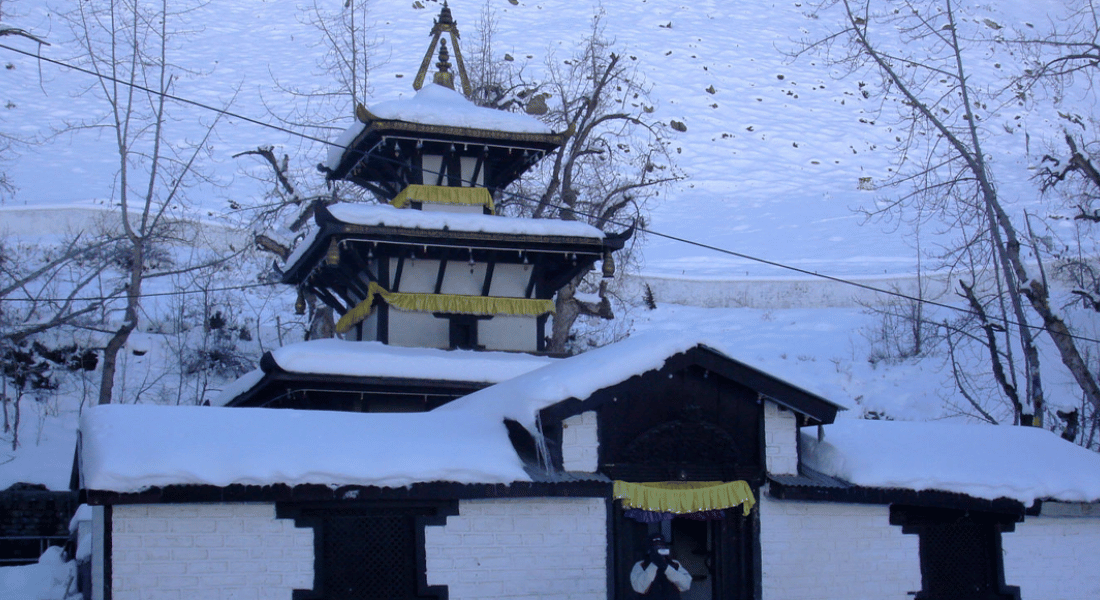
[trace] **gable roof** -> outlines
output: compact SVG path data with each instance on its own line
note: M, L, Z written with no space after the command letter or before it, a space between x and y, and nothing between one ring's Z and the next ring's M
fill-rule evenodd
M696 337L670 335L666 332L643 334L568 358L474 393L440 407L435 411L459 411L473 405L499 413L502 417L516 421L529 430L534 430L539 413L551 407L571 400L584 402L600 391L624 382L633 377L661 369L668 362L681 357L758 391L780 404L817 422L831 423L837 411L845 408L818 395L774 377L711 348ZM592 408L586 406L577 411Z

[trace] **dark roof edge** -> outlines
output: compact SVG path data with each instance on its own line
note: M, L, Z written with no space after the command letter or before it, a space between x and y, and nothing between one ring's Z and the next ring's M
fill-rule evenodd
M468 499L541 497L611 497L612 484L608 481L572 479L558 482L514 482L510 484L439 482L418 483L399 488L348 485L335 487L321 484L308 484L294 485L280 484L263 486L234 484L226 486L202 485L174 485L153 487L140 492L117 492L105 490L82 490L86 503L97 505L229 502L277 502L302 501Z
M778 404L816 420L823 424L832 423L837 412L846 408L819 395L804 389L768 373L730 357L722 352L702 343L687 351L697 353L695 359L700 365L735 381L753 381L751 387ZM707 354L716 359L721 359L724 363L715 363L705 358Z
M1013 514L1022 518L1025 514L1038 514L1038 502L1030 508L1017 500L1002 497L994 500L982 499L960 493L935 490L920 491L911 489L866 487L847 484L841 480L829 478L836 482L844 485L835 485L823 482L814 477L806 476L795 477L768 475L768 496L780 500L790 500L882 505L900 504L904 505L972 510ZM795 484L792 479L802 480Z

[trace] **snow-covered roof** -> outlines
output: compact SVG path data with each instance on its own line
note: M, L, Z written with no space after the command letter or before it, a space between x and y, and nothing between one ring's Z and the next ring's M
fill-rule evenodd
M606 233L594 227L577 221L567 221L556 219L537 219L463 213L440 212L409 209L400 209L387 205L340 203L327 207L327 211L336 219L344 224L372 227L389 227L414 230L541 236L583 238L602 240L606 238ZM299 261L321 234L321 230L315 230L300 241L285 263L289 269Z
M328 207L328 211L336 218L344 223L367 226L382 226L413 229L446 230L463 232L580 237L602 239L606 236L603 231L581 222L555 219L536 219L465 213L441 212L401 209L386 205L375 205L352 203L340 203Z
M512 133L543 134L554 134L550 127L537 119L525 114L515 113L478 106L456 91L433 83L425 86L411 98L383 101L368 107L368 112L380 120L399 121L427 125L474 129ZM338 137L329 149L326 165L333 170L337 168L346 149L366 127L364 123L356 121Z
M428 125L439 125L518 133L553 134L552 128L532 116L478 106L455 90L434 83L425 86L410 99L389 100L368 106L369 112L379 119L403 121Z
M308 484L401 487L420 482L504 483L531 481L509 440L505 424L478 411L436 413L356 413L253 408L221 408L142 405L108 405L87 409L81 419L83 485L85 489L126 493L170 485L293 485Z
M1046 499L1069 502L1100 502L1100 455L1068 442L1041 428L929 422L907 422L843 419L824 427L824 440L818 442L815 428L807 428L802 432L803 463L810 468L860 486L955 492L983 499L1011 498L1027 504Z
M662 368L668 358L709 342L706 337L659 332L636 335L619 342L574 356L468 395L437 408L434 412L479 410L517 421L533 432L538 412L552 405L571 398L586 399L596 392L623 382L634 376Z
M321 339L292 344L272 351L271 356L279 368L287 372L327 376L382 377L440 380L491 384L504 381L552 363L559 359L520 353L397 347L375 342L349 341L334 339ZM264 373L260 368L243 376L225 388L213 404L223 405L254 387L262 380Z

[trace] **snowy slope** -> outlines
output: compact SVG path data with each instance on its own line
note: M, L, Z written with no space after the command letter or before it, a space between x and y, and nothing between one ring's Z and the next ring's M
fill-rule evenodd
M592 14L602 8L608 35L651 84L658 122L683 121L686 132L667 130L686 176L653 211L652 229L833 275L904 277L914 270L914 238L879 224L864 225L852 208L875 203L880 193L858 189L861 177L880 182L892 169L890 127L861 96L858 77L840 78L814 58L790 59L800 40L819 37L829 24L808 15L808 5L797 0L738 5L710 0L605 0L600 3L521 0L489 3L496 14L496 54L509 53L536 73L547 60L565 60L588 31ZM806 288L803 280L766 285L766 308L725 310L682 307L661 302L658 311L637 310L603 326L618 333L649 330L699 332L724 352L852 408L845 416L882 413L901 419L929 419L968 413L951 398L951 378L941 358L902 364L868 361L873 351L865 335L879 320L857 308L801 310L824 294L805 290L806 304L789 302ZM303 24L297 2L214 0L186 15L192 34L176 38L172 56L188 70L174 85L175 94L271 123L309 104L285 90L324 87L331 81L315 67L323 51L315 29ZM25 149L5 169L21 189L5 208L46 207L74 215L73 207L99 207L111 197L115 171L110 134L83 131L47 139L42 145ZM303 173L320 178L312 166L326 159L328 147L230 117L219 125L202 170L221 186L194 191L190 212L234 230L241 215L227 208L230 200L259 199L267 188L248 175L266 175L266 168L230 158L234 153L268 143L291 155ZM26 135L45 135L61 124L101 114L104 106L85 90L95 82L87 76L0 49L7 68L0 71L0 127ZM415 96L411 86L440 3L431 1L373 0L368 4L380 43L371 68L372 106ZM691 299L706 295L679 283L790 278L788 272L651 236L644 250L646 273L659 277L668 298ZM1020 167L999 172L999 188L1008 198L1034 198L1026 168L1059 125L1049 114L1022 110L1005 116L1020 124L995 136L987 148L998 163ZM25 450L0 468L0 490L12 481L39 481L63 489L68 480L76 402L55 408L62 418L43 418L40 439L60 440L44 460ZM5 20L50 40L42 55L66 61L74 52L54 11L72 3L4 2ZM1060 3L1012 1L979 12L1007 26L1028 22L1044 25ZM213 115L196 107L174 106L168 139L196 140ZM458 0L450 4L470 52L483 2ZM1070 405L1076 398L1066 376L1055 371L1043 374L1052 405ZM41 214L34 218L0 217L0 225L26 233L25 223L45 223ZM711 306L753 305L736 297L738 287L712 287L728 298ZM322 134L335 141L352 121L351 112ZM37 53L35 44L8 36L3 43ZM992 63L977 65L975 76L995 75ZM843 305L845 291L832 289L827 294ZM1057 363L1045 356L1044 369Z
M860 92L860 73L844 79L813 56L791 60L801 40L817 39L838 15L811 18L809 5L798 0L739 6L713 0L662 0L582 2L563 0L521 0L489 3L496 16L495 49L498 58L507 52L537 73L545 62L565 60L590 29L591 16L602 9L607 33L652 87L658 122L683 121L686 133L667 129L686 177L653 212L652 229L805 268L840 275L906 274L915 268L913 241L906 232L878 224L863 225L854 208L874 205L879 193L858 189L861 177L878 183L888 176L894 159L888 150L896 134ZM173 89L178 95L215 106L227 106L241 114L274 124L273 113L284 117L306 102L285 90L323 88L331 79L315 68L323 49L295 3L215 0L187 15L185 23L197 31L175 39L175 60L196 72L183 75ZM102 201L110 196L115 168L110 158L111 136L82 131L25 151L10 171L21 191L13 202L28 205ZM104 107L83 91L95 81L87 76L5 51L4 99L15 105L4 112L5 125L25 134L43 133L63 122L100 115ZM380 45L371 60L372 105L414 96L411 83L420 62L439 3L375 0L367 4ZM264 187L238 171L258 166L231 159L231 154L263 144L276 144L296 158L307 173L327 154L323 146L231 118L219 125L205 169L225 187L206 190L192 198L199 209L223 212L228 198L257 197ZM1034 197L1026 166L1039 158L1029 153L1054 138L1060 126L1053 114L1013 108L1001 117L1015 124L987 145L999 169L1000 192L1010 198ZM653 237L644 251L648 273L717 278L788 275L782 270ZM43 55L66 60L72 52L63 27L49 5L15 2L16 23L55 42ZM1045 15L1059 5L1051 2L1006 2L973 13L1010 27L1046 23ZM208 111L174 106L169 137L194 140L213 117ZM476 38L482 2L460 0L451 4L468 54ZM1000 74L990 61L972 67L976 78ZM325 137L333 140L353 120L350 114ZM28 40L10 43L36 51Z

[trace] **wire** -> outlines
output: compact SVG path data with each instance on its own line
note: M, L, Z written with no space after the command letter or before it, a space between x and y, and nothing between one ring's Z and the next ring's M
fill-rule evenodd
M178 296L191 294L241 290L275 286L282 283L280 282L238 285L225 287L198 289L182 289L170 292L141 293L141 297L161 297ZM46 303L53 302L86 302L116 300L124 299L126 295L123 290L119 294L112 296L81 296L74 298L12 298L8 297L0 298L0 302Z
M794 272L910 301L941 308L972 316L980 316L975 311L936 301L909 295L898 291L881 288L840 277L824 274L673 235L635 225L638 230L651 235ZM261 121L244 115L172 94L151 89L129 81L123 80L58 60L15 48L1 43L0 48L132 88L243 121L329 146L343 147L335 142L277 125ZM998 322L1018 327L1025 327L1042 331L1047 327L1003 319ZM143 295L148 297L178 295L203 292L203 290L181 291ZM499 189L498 192L513 198L531 202L533 198ZM593 218L597 216L568 207L551 205L560 210L569 210L579 215ZM247 286L238 286L205 291L221 291L271 285L275 284L254 284ZM0 302L7 301L62 301L59 299L22 299L0 298ZM1100 344L1100 339L1096 339L1070 334L1072 339ZM608 222L625 228L634 225L609 218ZM401 161L387 157L376 158L404 165ZM420 168L421 173L440 174L433 171ZM109 300L114 298L89 298L86 300ZM936 325L944 324L927 322Z

